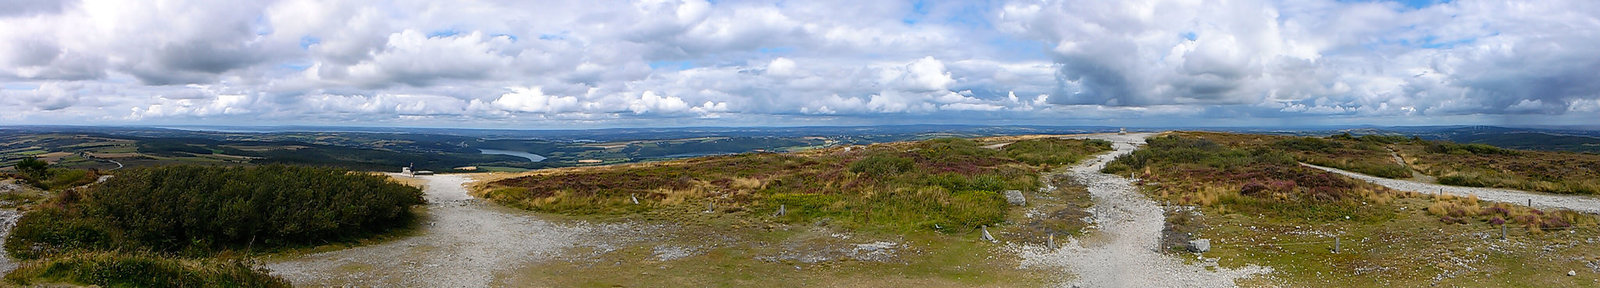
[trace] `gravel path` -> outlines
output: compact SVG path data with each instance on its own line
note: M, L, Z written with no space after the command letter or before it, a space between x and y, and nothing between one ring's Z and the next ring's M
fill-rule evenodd
M1181 259L1161 253L1159 247L1164 221L1163 208L1136 191L1130 179L1098 172L1104 165L1117 157L1131 152L1144 143L1144 139L1152 134L1096 134L1076 137L1108 140L1113 142L1114 151L1072 168L1069 174L1087 187L1095 202L1091 212L1097 230L1084 239L1069 239L1061 248L1055 249L1034 245L1020 247L1019 255L1023 256L1022 267L1061 267L1078 277L1060 286L1083 287L1234 287L1237 279L1271 272L1270 268L1251 265L1238 269L1229 269L1215 266L1214 262L1200 261L1205 264L1187 264Z
M1533 207L1566 209L1591 214L1600 214L1600 199L1589 197L1570 195L1555 195L1551 194L1507 189L1453 186L1377 177L1333 168L1307 164L1301 164L1306 166L1336 173L1377 184L1398 190L1434 194L1442 192L1462 196L1473 195L1482 200L1527 205L1531 199Z
M290 280L295 286L396 287L486 287L492 285L496 275L529 264L552 259L568 248L583 246L603 250L615 249L617 241L625 241L647 232L625 224L596 225L580 224L565 225L542 220L527 213L486 203L469 195L464 187L470 180L464 175L432 175L418 177L427 180L426 197L430 202L419 235L386 243L270 261L266 266L275 274Z
M5 239L16 225L17 221L23 215L15 209L0 209L0 239ZM17 261L9 257L8 253L0 252L0 275L7 274L15 269L20 265Z

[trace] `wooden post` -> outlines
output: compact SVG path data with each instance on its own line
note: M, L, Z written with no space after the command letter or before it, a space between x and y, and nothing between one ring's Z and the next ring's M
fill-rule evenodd
M1341 243L1340 238L1336 237L1335 240L1336 240L1334 249L1334 253L1339 253L1341 247Z
M1047 247L1048 249L1053 250L1055 249L1054 237L1054 233L1050 233L1048 238Z
M1506 226L1505 224L1501 224L1502 235L1501 239L1503 240L1507 239L1507 233Z

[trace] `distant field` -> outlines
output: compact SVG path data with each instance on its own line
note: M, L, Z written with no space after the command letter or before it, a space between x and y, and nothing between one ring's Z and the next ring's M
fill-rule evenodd
M414 166L418 169L444 172L456 167L489 167L481 171L500 172L585 165L581 160L598 160L602 163L621 163L681 158L703 155L731 154L761 151L798 151L823 148L838 144L839 140L826 137L695 137L679 139L637 140L610 142L568 142L533 139L488 139L443 135L351 133L328 132L241 134L155 130L141 131L126 136L99 134L7 131L0 134L0 165L8 166L25 157L43 157L64 167L106 169L117 168L116 164L102 159L114 160L128 166L145 166L173 164L222 165L292 164L334 166L373 171L398 171L401 166ZM479 153L479 148L526 152L547 157L546 161L534 162L524 158Z

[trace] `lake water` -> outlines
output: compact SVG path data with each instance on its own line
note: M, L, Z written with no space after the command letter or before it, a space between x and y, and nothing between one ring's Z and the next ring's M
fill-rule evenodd
M546 159L546 157L539 155L525 152L517 151L500 150L490 149L479 149L482 154L486 154L507 155L519 157L526 158L533 162L540 162Z

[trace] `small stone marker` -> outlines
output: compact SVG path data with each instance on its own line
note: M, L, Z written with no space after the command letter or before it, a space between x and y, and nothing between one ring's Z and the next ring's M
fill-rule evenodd
M1188 250L1195 253L1207 252L1210 250L1210 246L1209 239L1198 239L1189 241Z
M980 226L982 233L981 239L985 241L996 242L998 241L990 234L990 233L986 228L986 226Z
M1003 192L1006 199L1009 204L1017 206L1023 206L1027 203L1025 197L1020 190L1007 190Z
M640 203L639 202L636 197L635 195L630 195L631 200L632 198L632 203L636 205Z
M1567 273L1568 276L1576 276L1576 274L1575 270L1570 270Z

